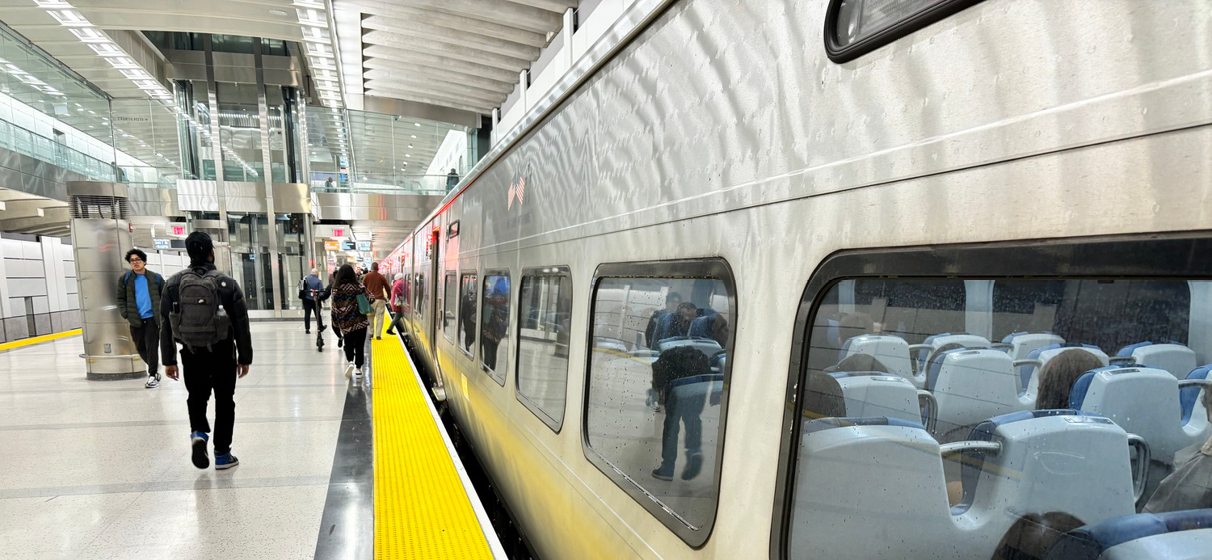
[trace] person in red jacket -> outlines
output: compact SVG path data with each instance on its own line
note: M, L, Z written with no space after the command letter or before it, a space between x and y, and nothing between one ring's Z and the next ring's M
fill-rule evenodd
M395 328L402 328L402 322L405 303L407 300L404 277L404 273L397 273L392 284L389 304L392 312L392 319L387 330L388 335L395 336Z

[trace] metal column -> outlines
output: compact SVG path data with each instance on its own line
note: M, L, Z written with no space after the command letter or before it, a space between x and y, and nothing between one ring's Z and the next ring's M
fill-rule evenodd
M219 219L223 226L223 237L215 241L228 241L226 234L228 227L226 204L226 190L224 184L224 175L220 126L219 121L219 112L217 102L217 85L215 79L212 39L211 34L203 34L203 40L208 96L207 100L210 113L209 128L211 133L212 155L214 161L217 204Z
M261 38L253 38L253 50L258 100L258 109L262 150L263 175L266 198L268 241L272 279L268 280L273 283L273 306L275 318L282 318L282 302L284 298L284 288L280 271L281 261L277 239L277 224L273 193L272 170L272 151L270 143L268 108L263 63L262 42ZM283 111L283 118L287 117Z
M126 269L122 263L125 250L132 246L127 217L127 188L123 184L85 181L68 183L67 188L71 206L71 237L77 272L78 291L83 329L84 353L80 355L86 361L86 377L90 380L114 380L139 378L147 375L147 367L138 355L130 333L129 323L122 318L117 308L116 284Z

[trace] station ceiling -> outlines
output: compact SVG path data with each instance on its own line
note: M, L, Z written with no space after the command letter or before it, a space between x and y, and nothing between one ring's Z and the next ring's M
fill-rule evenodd
M359 96L365 95L487 115L502 104L519 79L520 73L538 59L540 51L563 26L563 13L577 4L576 0L161 0L0 0L0 20L114 97L138 97L142 93L131 80L92 49L52 14L56 5L77 11L88 24L102 30L154 77L163 78L165 61L138 31L194 32L270 38L305 44L310 27L301 23L303 11L314 8L338 56L345 106L370 109Z

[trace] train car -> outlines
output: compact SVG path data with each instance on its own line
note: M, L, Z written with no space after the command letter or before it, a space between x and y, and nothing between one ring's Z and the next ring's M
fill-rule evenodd
M586 68L547 103L549 109L496 148L397 250L413 288L407 327L415 359L443 384L448 405L539 558L793 559L991 558L1019 546L1040 549L1099 524L1130 523L1211 432L1203 399L1212 347L1212 4L1199 0L1145 3L1132 0L926 0L638 1L629 9L650 14L630 40ZM1208 534L1195 531L1166 536L1174 547L1191 546ZM1147 537L1130 542L1135 559L1152 555ZM1025 543L1032 527L1048 529L1046 542Z

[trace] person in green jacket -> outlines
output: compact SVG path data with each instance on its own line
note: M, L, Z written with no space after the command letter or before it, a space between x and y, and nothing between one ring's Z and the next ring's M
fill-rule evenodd
M148 366L148 378L144 387L149 389L157 387L161 378L159 370L159 310L164 280L161 275L146 268L147 255L139 249L132 249L126 253L125 260L131 265L131 270L124 273L119 279L117 291L118 310L121 316L130 323L131 338L135 343L139 355Z

